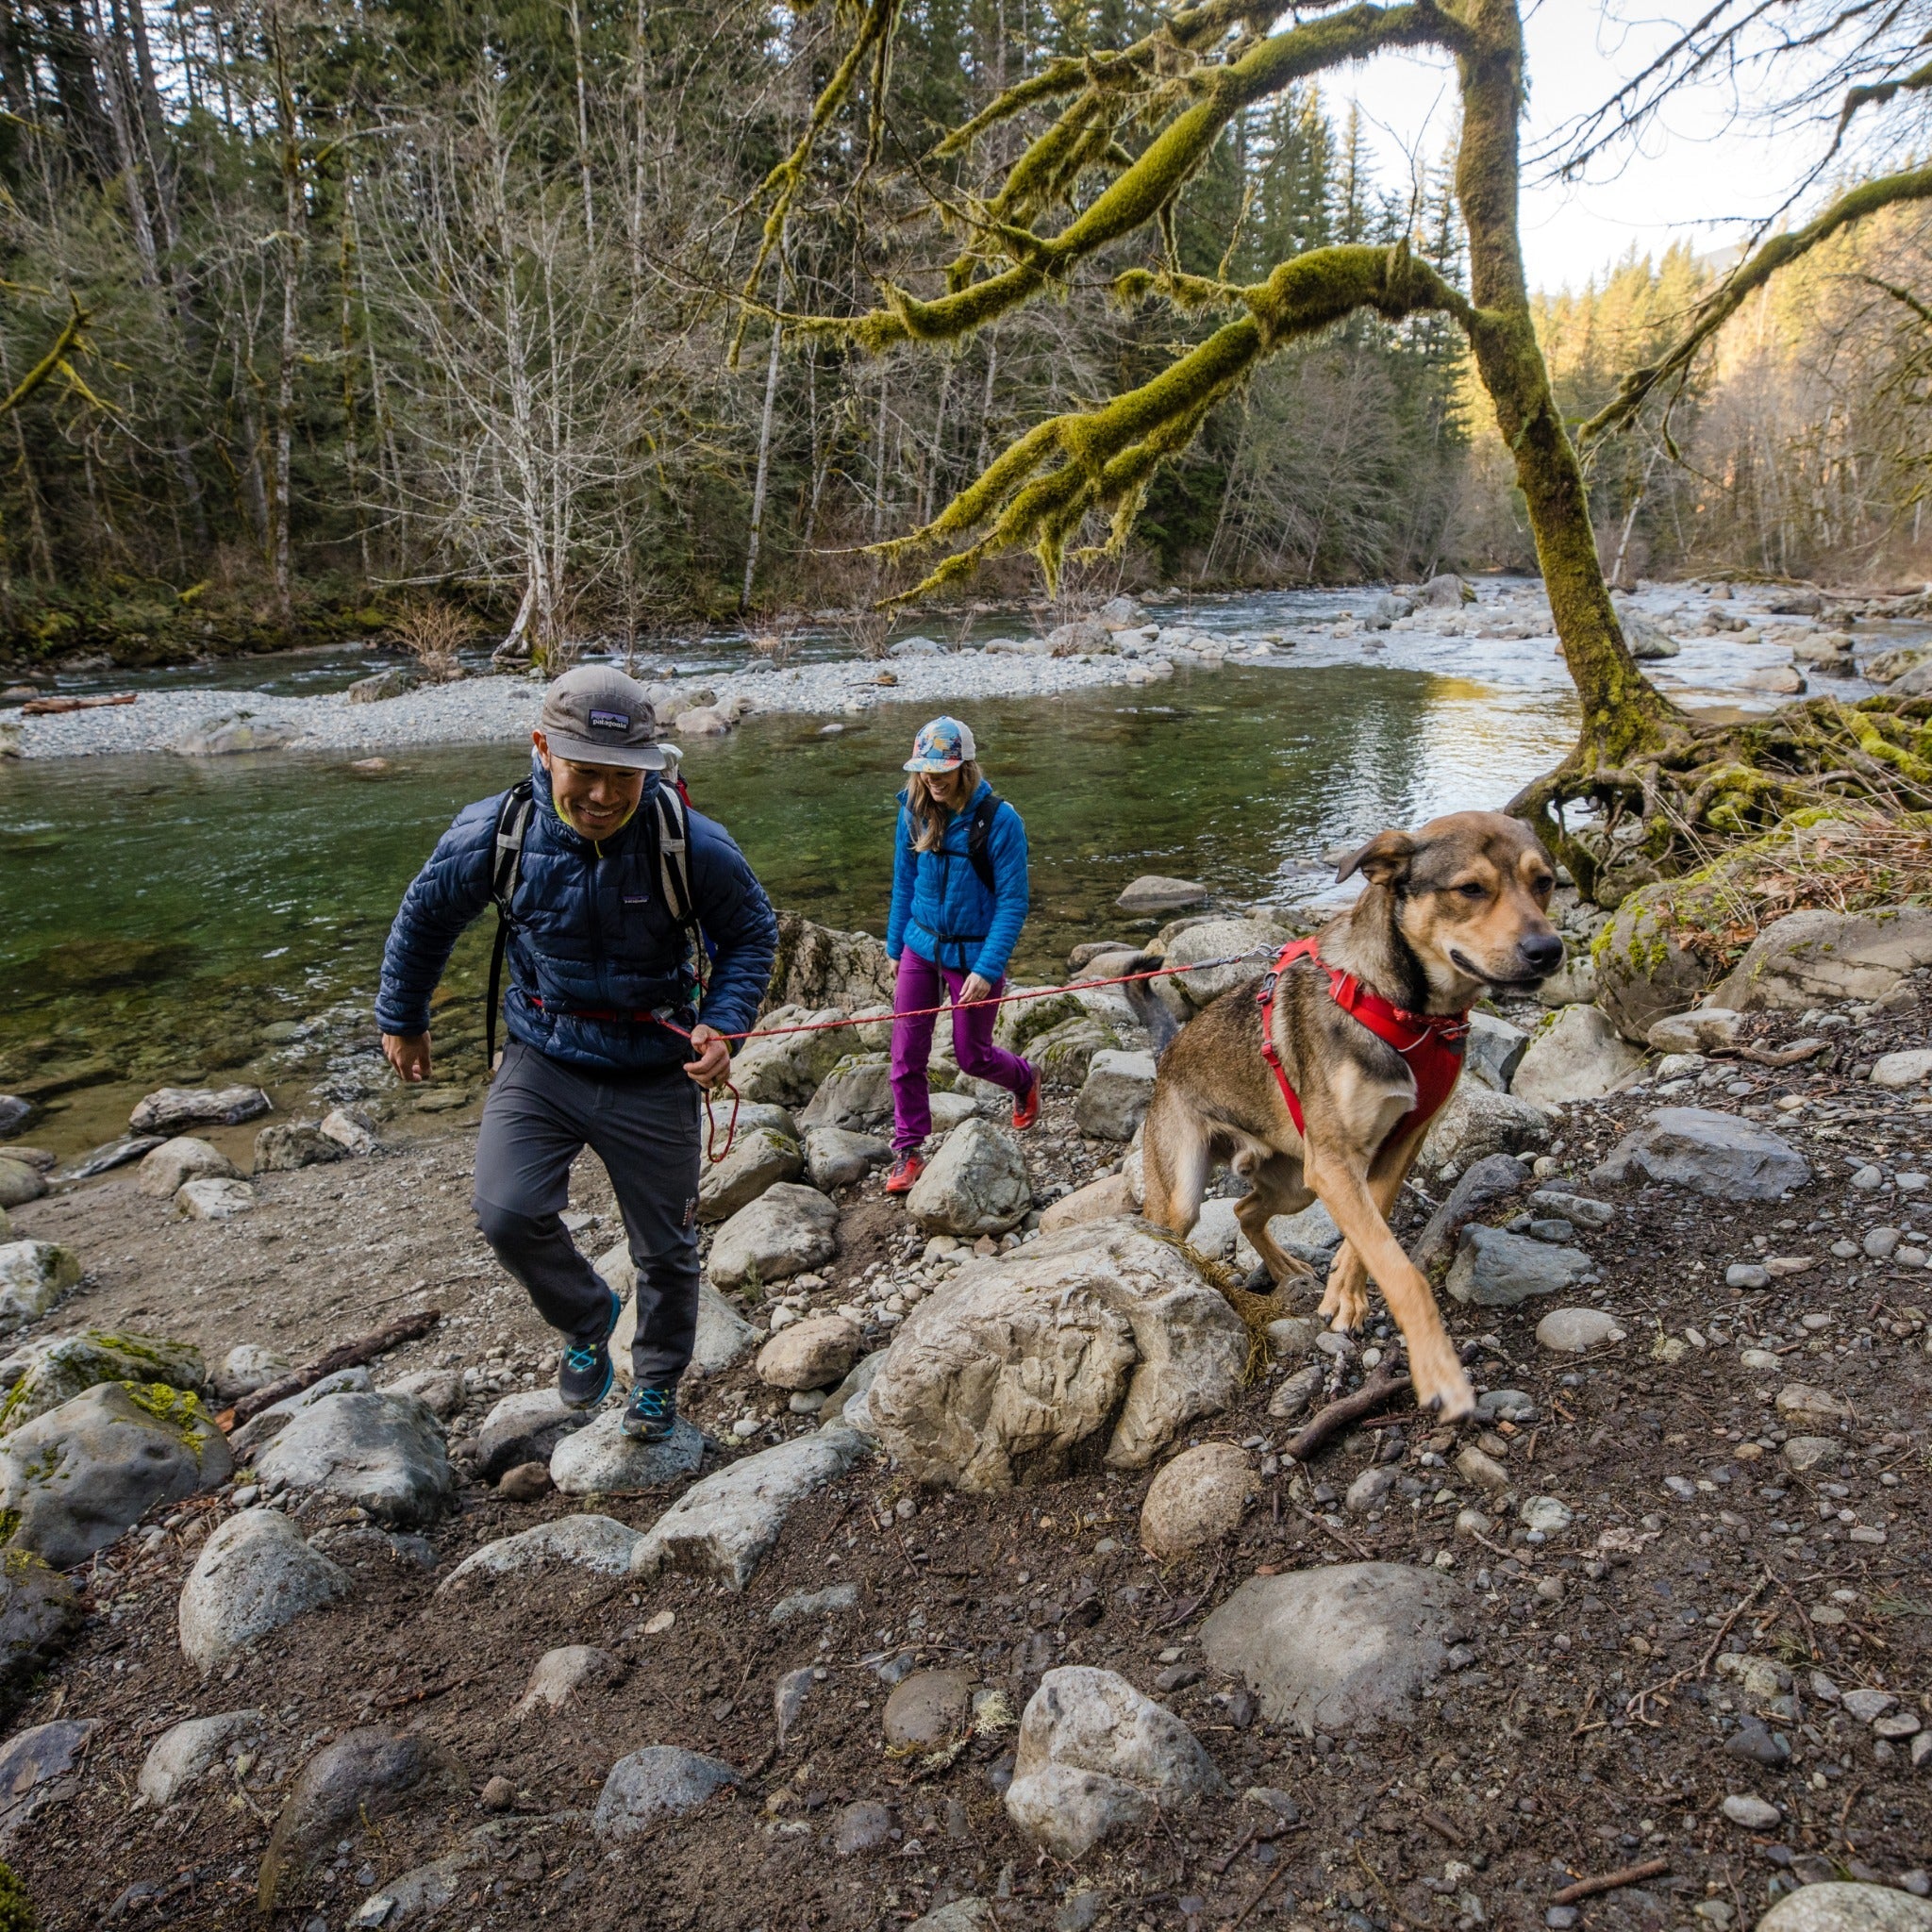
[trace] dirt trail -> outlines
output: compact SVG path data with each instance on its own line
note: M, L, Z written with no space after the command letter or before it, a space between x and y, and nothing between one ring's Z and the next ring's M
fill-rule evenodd
M1893 1174L1932 1170L1932 1107L1848 1081L1851 1044L1837 1057L1674 1099L1758 1112L1807 1152L1815 1179L1786 1204L1740 1209L1665 1189L1601 1188L1619 1218L1586 1240L1627 1337L1586 1358L1552 1356L1533 1340L1543 1307L1448 1310L1458 1339L1486 1338L1476 1386L1524 1391L1540 1419L1486 1435L1518 1492L1563 1498L1578 1521L1539 1548L1502 1516L1478 1542L1454 1526L1480 1493L1449 1464L1479 1429L1359 1428L1299 1473L1274 1460L1291 1427L1267 1414L1278 1370L1191 1440L1244 1443L1265 1472L1260 1501L1229 1541L1162 1570L1140 1551L1136 1520L1150 1474L1086 1475L991 1498L912 1491L875 1458L801 1506L744 1594L675 1574L653 1584L520 1576L455 1601L373 1535L337 1545L358 1585L350 1601L305 1618L202 1684L175 1641L178 1588L226 1496L158 1513L168 1532L145 1553L138 1531L85 1571L95 1615L9 1729L64 1715L100 1719L81 1778L9 1851L48 1927L256 1926L255 1872L288 1780L324 1741L358 1724L422 1728L461 1763L460 1790L351 1831L274 1923L337 1932L372 1891L484 1825L483 1785L501 1775L516 1792L497 1841L436 1923L463 1927L858 1928L905 1924L953 1896L990 1897L1000 1927L1433 1926L1744 1927L1790 1881L1848 1874L1921 1888L1932 1847L1932 1774L1811 1687L1881 1685L1932 1724L1926 1513L1927 1270L1864 1255L1864 1230L1885 1221L1932 1236L1929 1196L1849 1186L1860 1158ZM119 1177L16 1212L18 1233L75 1243L92 1273L46 1327L138 1327L198 1341L214 1362L236 1341L268 1341L297 1359L419 1302L446 1310L440 1331L383 1363L377 1380L437 1362L481 1370L501 1388L541 1380L550 1339L484 1252L467 1215L468 1132L367 1160L264 1179L255 1212L223 1225L180 1223ZM1037 1855L1002 1809L1011 1731L978 1737L946 1764L890 1755L879 1727L890 1679L911 1663L959 1668L1021 1707L1044 1670L1072 1661L1116 1669L1191 1724L1238 1794L1062 1867ZM1248 1690L1208 1670L1195 1635L1204 1617L1256 1571L1445 1554L1473 1594L1468 1657L1407 1729L1313 1740L1260 1721ZM654 1741L715 1753L744 1774L739 1789L608 1855L589 1831L590 1807L615 1759ZM128 1808L151 1740L180 1717L252 1706L268 1712L268 1746L239 1780L211 1779L162 1815ZM1727 1752L1737 1687L1712 1662L1739 1642L1792 1669L1802 1707L1782 1769ZM551 1718L511 1714L536 1657L561 1643L599 1644L626 1661L625 1680ZM1837 1469L1788 1472L1773 1391L1793 1380L1826 1388L1854 1408ZM579 1507L554 1496L522 1507L474 1485L432 1537L442 1570L483 1542ZM778 1434L808 1428L743 1365L689 1391L691 1413L717 1439L746 1414ZM1579 1178L1657 1099L1638 1094L1568 1110L1557 1169ZM846 1215L847 1244L819 1304L897 1253L898 1219L873 1181ZM1112 1155L1079 1144L1064 1099L1049 1103L1038 1178L1083 1179ZM1378 1518L1350 1515L1337 1500L1378 1455L1397 1459L1398 1485ZM833 1824L857 1800L891 1807L891 1837L841 1857ZM784 1750L774 1748L774 1684L798 1666L820 1669ZM772 1624L775 1603L842 1580L858 1586L851 1610ZM1926 1040L1924 1008L1857 1030L1859 1058ZM1662 1859L1657 1874L1568 1908L1550 1901L1575 1879ZM587 1159L577 1199L593 1252L615 1236L607 1183ZM1726 1267L1768 1256L1809 1260L1758 1291L1727 1289ZM1784 1823L1756 1834L1724 1819L1722 1799L1743 1792L1779 1805ZM647 1527L670 1495L616 1498L609 1512ZM1253 1786L1289 1793L1295 1821L1238 1795Z

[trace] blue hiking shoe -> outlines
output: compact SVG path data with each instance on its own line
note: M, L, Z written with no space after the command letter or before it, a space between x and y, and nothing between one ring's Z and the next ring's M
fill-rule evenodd
M578 1409L595 1407L609 1392L613 1382L613 1366L607 1343L620 1318L624 1302L614 1290L609 1294L609 1317L603 1336L593 1342L574 1342L564 1349L558 1372L558 1396L568 1407Z
M622 1419L621 1429L625 1436L648 1443L663 1442L673 1435L677 1421L675 1386L654 1387L637 1383L633 1388Z

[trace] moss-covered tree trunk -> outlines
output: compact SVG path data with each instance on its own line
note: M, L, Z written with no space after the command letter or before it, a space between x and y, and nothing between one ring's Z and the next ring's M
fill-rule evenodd
M1473 351L1524 492L1554 621L1584 711L1580 741L1568 765L1573 779L1659 743L1675 713L1637 667L1624 641L1600 562L1577 455L1558 413L1531 318L1518 227L1520 112L1524 87L1521 22L1513 0L1470 0L1464 17L1472 44L1458 56L1464 125L1457 165L1457 188L1470 240L1471 291L1476 311L1470 327Z

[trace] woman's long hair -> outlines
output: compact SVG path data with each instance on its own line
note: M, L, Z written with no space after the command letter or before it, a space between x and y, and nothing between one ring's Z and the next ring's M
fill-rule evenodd
M923 854L938 848L952 815L951 811L932 792L930 779L932 774L915 773L910 774L908 789L908 807L915 830L915 849ZM965 781L965 796L969 801L977 791L983 775L976 760L967 760L958 769Z

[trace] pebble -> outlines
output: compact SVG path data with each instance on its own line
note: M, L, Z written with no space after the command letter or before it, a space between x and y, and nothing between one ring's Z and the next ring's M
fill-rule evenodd
M1771 1277L1764 1266L1753 1263L1735 1263L1726 1268L1725 1282L1728 1288L1742 1290L1761 1290L1769 1285Z
M1734 1793L1725 1797L1722 1806L1723 1815L1730 1822L1749 1830L1761 1832L1774 1829L1781 1822L1782 1815L1777 1807L1751 1793Z

